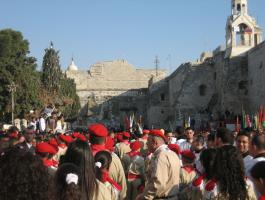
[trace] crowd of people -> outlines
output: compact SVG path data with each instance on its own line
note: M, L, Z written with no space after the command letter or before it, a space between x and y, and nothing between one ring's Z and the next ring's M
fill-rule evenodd
M108 130L103 124L91 124L86 131L71 131L49 132L39 131L31 125L21 132L14 126L0 133L0 200L34 200L38 199L61 200L153 200L173 200L177 199L184 200L206 200L210 199L231 200L260 200L265 199L265 134L261 131L245 130L231 132L223 126L214 131L206 131L196 132L190 127L185 129L180 127L174 132L166 131L162 129L138 129L134 132Z

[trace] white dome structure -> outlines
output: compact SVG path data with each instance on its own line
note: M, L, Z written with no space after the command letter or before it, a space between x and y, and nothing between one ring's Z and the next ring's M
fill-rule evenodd
M69 65L67 70L70 71L78 71L78 67L75 65L74 60L72 57L72 61L70 65Z

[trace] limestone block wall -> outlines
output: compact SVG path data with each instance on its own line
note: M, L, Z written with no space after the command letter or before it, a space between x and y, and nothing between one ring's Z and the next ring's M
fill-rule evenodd
M265 105L265 42L264 42L259 45L250 51L248 53L248 72L249 90L248 88L249 94L248 93L249 102L249 112L253 112L257 111L260 105Z
M151 128L159 128L159 127L167 129L169 125L170 121L173 122L172 114L173 114L170 106L169 105L169 94L168 79L164 79L157 82L149 86L148 105L147 109L148 127Z
M214 76L215 69L214 69L213 65L209 65L208 63L203 63L199 65L192 65L188 63L180 66L178 70L169 77L169 83L170 107L176 111L174 112L178 112L179 108L182 114L193 115L199 112L205 112L212 97L215 91Z

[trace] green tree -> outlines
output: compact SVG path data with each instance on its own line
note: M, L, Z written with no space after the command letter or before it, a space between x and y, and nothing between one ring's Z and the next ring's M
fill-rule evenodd
M76 84L75 84L73 79L68 79L70 78L63 77L60 82L60 87L59 94L63 100L64 104L64 106L62 109L62 113L64 114L65 118L71 120L71 119L74 120L77 116L81 107L80 104L79 98L76 92Z
M51 44L49 48L45 49L45 54L43 58L42 71L42 82L45 89L51 92L55 92L58 91L59 87L60 81L62 74L60 67L59 60L59 51L55 51L52 41Z
M16 86L16 92L14 93L15 105L15 116L21 116L25 112L31 109L37 108L41 106L41 102L38 97L39 95L40 81L38 72L36 70L36 58L28 56L29 52L29 45L28 41L24 39L21 32L10 29L5 29L0 31L0 113L0 121L10 121L9 117L11 112L11 96L8 90L8 85L13 82Z

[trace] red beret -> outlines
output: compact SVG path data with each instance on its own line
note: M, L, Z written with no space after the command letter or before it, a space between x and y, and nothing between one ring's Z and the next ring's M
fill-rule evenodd
M72 136L73 136L78 139L83 141L87 141L87 139L84 135L77 132L73 132Z
M126 138L130 138L130 136L131 136L129 132L123 132L123 136L128 137Z
M167 139L164 135L162 131L158 129L152 129L154 130L150 130L149 135L158 136L156 137L161 137L163 139L164 139L165 143L167 140Z
M193 152L189 150L183 150L185 151L181 151L181 153L182 157L193 160L195 159L195 156Z
M139 141L134 141L136 142L132 142L130 145L130 147L132 151L136 151L142 147L142 143Z
M114 147L115 143L113 139L111 137L107 137L105 143L105 145L106 149L112 152L114 151Z
M41 142L37 144L36 147L36 152L41 153L43 153L56 154L58 150L53 146L46 142Z
M49 144L55 147L58 147L58 143L56 139L54 138L53 138L49 140Z
M88 128L89 133L96 136L103 137L107 137L108 135L108 131L106 127L104 125L100 124L91 124Z
M143 130L143 134L149 134L151 132L149 130L145 129Z
M71 136L62 134L58 137L60 137L60 139L67 143L69 143L73 142L73 138Z
M176 144L168 144L168 148L174 152L178 155L180 154L181 150L180 146Z

